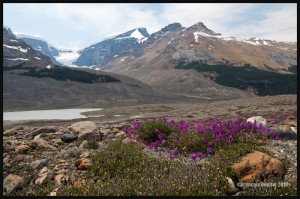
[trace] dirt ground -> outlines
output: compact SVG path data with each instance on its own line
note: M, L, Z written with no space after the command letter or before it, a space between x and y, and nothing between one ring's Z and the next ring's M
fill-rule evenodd
M126 106L122 106L107 108L102 109L104 110L82 113L88 117L88 118L63 121L31 121L15 122L5 121L3 125L5 130L15 127L24 126L33 126L37 127L49 125L54 125L58 123L65 125L72 124L79 121L85 121L87 120L95 122L97 124L109 124L140 119L154 118L164 116L176 120L202 120L210 118L219 118L224 119L228 118L240 119L238 118L247 119L248 117L260 115L267 118L275 117L279 118L285 115L293 115L297 117L297 95L280 95L274 96L257 97L245 99L239 99L222 101L208 102L190 103L162 104L147 104Z

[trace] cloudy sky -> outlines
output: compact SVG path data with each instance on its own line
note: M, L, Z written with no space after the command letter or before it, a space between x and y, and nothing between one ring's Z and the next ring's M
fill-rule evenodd
M121 33L139 27L145 27L150 34L157 31L171 23L178 22L184 27L188 27L198 22L203 22L209 29L227 36L234 36L240 39L254 37L283 41L297 41L297 3L243 3L239 4L235 3L198 3L194 4L176 3L90 3L82 3L78 4L72 3L3 3L3 24L10 27L14 33L18 33L42 37L55 47L70 48L84 48L102 40L107 36L117 33Z

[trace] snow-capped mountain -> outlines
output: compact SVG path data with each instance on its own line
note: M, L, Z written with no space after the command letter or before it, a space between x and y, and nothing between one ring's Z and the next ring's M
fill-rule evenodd
M29 35L21 34L17 34L18 38L23 40L24 41L34 49L49 57L53 63L59 66L63 66L78 67L72 63L79 57L78 49L68 49L55 47L52 45L46 40L42 38Z
M223 35L207 28L201 21L189 27L182 27L180 23L173 23L166 26L160 30L149 35L145 28L134 29L122 34L107 38L80 51L80 55L75 63L77 65L92 68L104 69L120 73L128 73L132 70L142 70L148 68L156 69L171 68L182 62L201 61L208 64L217 64L224 63L236 66L242 66L246 63L256 67L261 68L267 67L281 70L297 64L297 42L282 42L271 40L254 38L246 39L238 39L235 37Z
M74 64L78 66L87 66L93 68L100 67L104 65L109 61L114 58L122 56L131 55L140 56L142 45L148 38L149 34L145 28L137 28L121 34L108 38L107 38L100 42L92 45L80 51L80 55Z
M46 56L35 50L24 42L24 41L17 38L14 34L9 27L5 26L4 28L3 26L3 67L8 67L20 65L34 67L32 66L47 67L51 67L53 64L50 59L50 58Z
M62 66L62 63L58 62L55 57L59 55L59 50L51 45L50 46L49 42L42 38L37 37L29 35L21 34L17 34L17 37L22 40L34 49L49 57L53 63L57 65Z

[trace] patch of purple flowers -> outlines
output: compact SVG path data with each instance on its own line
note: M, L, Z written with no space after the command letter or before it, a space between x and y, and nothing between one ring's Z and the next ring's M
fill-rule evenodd
M149 137L154 132L157 136L156 140L148 144L149 148L166 147L171 147L174 149L168 154L168 158L172 158L179 153L178 148L183 152L182 148L187 148L191 155L190 156L192 159L201 158L206 154L213 154L215 146L241 142L254 142L258 140L271 138L277 141L279 140L279 136L275 132L264 126L242 120L229 120L221 121L221 119L210 119L202 121L192 121L188 123L182 120L178 121L170 120L166 117L155 120L157 121L165 123L172 133L168 135L163 134L164 129L156 129L152 132L149 132ZM145 138L136 133L140 127L144 126L144 122L140 121L135 121L129 126L123 129L124 132L129 134L129 137L133 137ZM166 145L167 141L169 145ZM203 153L198 151L203 151Z

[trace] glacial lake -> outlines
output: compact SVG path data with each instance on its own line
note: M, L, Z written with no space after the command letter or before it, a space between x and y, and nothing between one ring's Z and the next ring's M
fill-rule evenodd
M41 110L23 111L7 112L3 112L3 121L11 121L30 120L67 120L83 118L87 118L88 117L80 113L92 111L102 110L102 108L79 108L77 109L63 109L45 110ZM90 115L91 118L94 115Z

